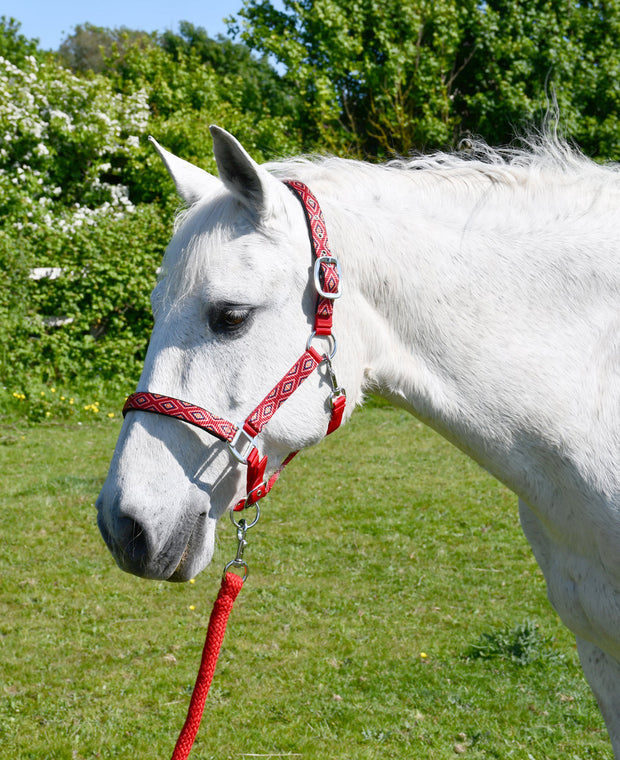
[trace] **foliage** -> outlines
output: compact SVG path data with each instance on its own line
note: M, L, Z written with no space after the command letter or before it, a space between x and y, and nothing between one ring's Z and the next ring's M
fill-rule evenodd
M69 386L78 382L86 387L131 388L139 375L152 325L149 297L169 232L156 207L143 205L132 214L119 217L103 216L94 224L85 224L63 234L45 227L30 231L26 247L31 249L30 261L36 259L38 267L59 269L63 273L56 279L32 279L23 271L11 275L25 294L18 318L6 332L1 325L3 350L0 371L2 378L9 378L15 390L38 389L41 383ZM63 325L56 327L59 317Z
M0 260L5 276L0 292L0 379L8 389L4 405L33 419L53 411L64 414L66 407L41 407L40 388L80 384L83 390L105 386L113 392L135 386L151 328L149 297L178 203L166 171L145 138L148 129L167 147L215 171L210 142L205 141L206 124L214 120L236 131L258 158L274 151L293 152L298 148L281 102L280 115L275 117L259 96L262 78L268 79L268 69L234 45L210 62L199 49L167 51L154 37L127 30L110 31L85 25L64 48L65 61L71 51L77 75L50 56L35 58L23 44L21 65L0 57L0 210ZM0 30L5 50L16 49L18 25L7 25ZM59 278L31 278L32 271L45 268L63 271ZM96 42L100 73L86 70ZM225 73L221 77L213 67L230 53ZM27 404L16 404L14 393L23 394ZM204 41L203 30L185 29ZM255 119L246 118L254 97ZM254 80L248 74L254 66L258 72Z
M119 381L135 377L139 354L143 354L149 328L148 291L165 241L161 219L155 208L135 210L122 175L133 153L138 151L148 115L144 91L121 95L114 91L109 80L100 76L80 78L51 61L27 57L21 67L0 58L0 134L5 135L0 152L0 262L5 276L0 291L0 377L17 391L47 381L68 382L80 375L91 384L116 376ZM62 268L66 274L58 280L31 280L31 270L44 267ZM49 318L68 317L74 321L61 329L48 325Z
M535 0L490 0L465 17L459 62L462 71L455 82L454 107L460 115L461 128L484 135L486 140L495 143L508 141L515 127L541 120L552 94L556 98L565 132L591 157L620 160L620 92L618 85L620 54L617 41L620 30L620 2L616 0L579 0L569 3L564 0Z
M86 75L90 73L104 73L107 69L107 59L112 55L122 60L126 49L134 47L145 49L154 44L156 35L123 27L110 29L86 23L75 26L74 32L63 40L58 51L58 57L61 64L75 73Z
M305 96L304 126L315 140L331 149L341 150L348 144L356 151L374 155L380 150L408 149L416 145L446 143L452 134L449 100L451 89L450 75L457 47L459 14L452 0L425 1L404 4L396 0L372 0L362 3L357 0L284 0L284 11L277 10L269 0L248 0L240 14L246 21L241 36L250 46L274 56L286 69L285 80L292 81Z
M220 35L215 40L209 37L205 29L185 21L179 23L179 34L167 30L160 36L160 43L163 49L171 55L174 61L178 62L194 54L202 64L211 68L216 75L219 96L224 99L234 97L234 101L242 113L261 114L268 113L273 117L294 117L300 105L299 91L282 78L270 64L266 56L257 59L246 45L236 43ZM263 152L269 153L269 146L264 146Z
M251 47L273 56L287 69L283 79L294 83L304 95L303 129L326 146L373 156L416 149L445 147L469 132L483 135L491 143L509 143L517 129L542 120L555 93L567 131L592 156L620 158L618 75L620 55L616 42L620 23L619 0L542 1L518 0L419 0L413 4L392 0L283 0L281 11L269 0L245 0L241 25L230 25Z
M548 662L558 657L557 653L552 650L551 643L545 639L541 633L539 625L534 620L527 620L513 627L507 627L488 633L483 633L478 641L466 649L466 656L471 659L505 659L523 665L528 665L534 662Z
M38 52L38 41L28 39L18 31L21 26L17 20L2 15L0 18L0 57L7 59L18 65L22 65L29 57L36 56Z
M572 637L549 607L543 581L519 527L515 497L439 437L402 412L386 407L361 410L344 428L294 459L266 501L245 554L251 572L234 607L193 755L204 760L265 756L326 760L402 760L407 757L452 760L458 752L475 759L512 758L609 760L611 751L595 701L581 673ZM117 569L95 526L93 503L104 479L120 423L84 410L82 423L5 427L0 435L0 739L0 760L168 758L185 717L222 568L236 549L235 531L227 519L221 522L214 563L190 585L142 581ZM485 631L502 631L524 618L536 622L539 638L565 657L524 665L505 658L464 660L463 651Z

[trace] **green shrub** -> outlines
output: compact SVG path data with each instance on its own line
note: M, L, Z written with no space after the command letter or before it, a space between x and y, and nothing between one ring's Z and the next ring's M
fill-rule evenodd
M478 640L466 650L465 655L468 659L503 659L522 665L527 665L537 661L548 660L557 660L559 655L553 651L551 643L541 632L538 624L534 621L529 619L512 627L507 627L487 633L483 633Z
M29 238L13 239L5 235L7 244L0 254L5 272L5 287L0 288L0 346L0 375L7 391L32 395L31 390L47 385L86 389L103 388L118 394L130 392L138 379L152 325L149 297L156 280L157 272L169 235L171 214L163 214L157 207L144 205L121 217L103 216L94 224L85 224L62 234L45 227L31 231ZM57 278L30 279L30 268L34 261L38 267L60 268L64 274ZM65 323L55 327L58 317Z

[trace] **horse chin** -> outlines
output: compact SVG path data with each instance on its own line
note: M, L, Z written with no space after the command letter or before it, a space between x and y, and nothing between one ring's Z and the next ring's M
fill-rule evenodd
M213 541L208 540L209 532L204 523L206 519L202 515L197 521L192 530L182 555L173 572L165 579L171 582L186 582L192 579L208 565L212 557L213 551Z
M211 558L211 552L205 557L205 551L196 553L191 550L191 537L175 570L166 580L173 582L186 582L192 579L208 565Z

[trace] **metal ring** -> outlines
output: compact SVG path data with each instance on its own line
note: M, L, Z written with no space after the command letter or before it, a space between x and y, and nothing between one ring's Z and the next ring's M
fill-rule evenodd
M256 515L253 521L249 522L243 520L244 524L243 525L235 519L235 514L234 510L229 511L230 518L234 526L239 529L243 529L247 530L251 528L256 525L259 519L260 515L260 508L257 502L247 505L244 510L250 507L256 507Z
M337 349L337 343L336 339L334 335L330 333L329 335L321 335L318 337L327 339L331 341L333 347L331 353L327 355L330 360L333 358L336 353ZM316 336L316 331L312 331L309 336L307 342L306 346L306 350L309 350L313 341Z
M231 567L239 568L243 568L244 570L243 576L241 576L242 583L243 581L244 583L250 571L246 562L242 560L233 559L225 565L223 572L224 577Z

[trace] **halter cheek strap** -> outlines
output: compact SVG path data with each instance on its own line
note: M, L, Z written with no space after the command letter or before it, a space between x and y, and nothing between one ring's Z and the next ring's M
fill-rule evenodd
M266 481L267 456L261 457L253 439L258 435L280 407L314 371L321 364L325 364L332 389L330 396L332 411L326 435L332 433L341 423L346 404L346 392L338 386L331 362L335 351L335 341L332 332L333 301L341 296L340 274L337 260L329 249L325 222L318 200L303 183L293 180L285 183L299 199L304 209L315 259L314 280L317 297L313 330L308 340L305 352L239 426L191 403L168 396L149 392L137 392L129 396L123 408L124 417L130 411L144 411L174 417L208 432L215 437L227 443L231 452L236 459L247 466L247 495L233 509L240 510L258 501L270 491L283 468L298 452L290 454L275 473ZM315 335L333 338L334 348L331 355L321 355L312 345Z

